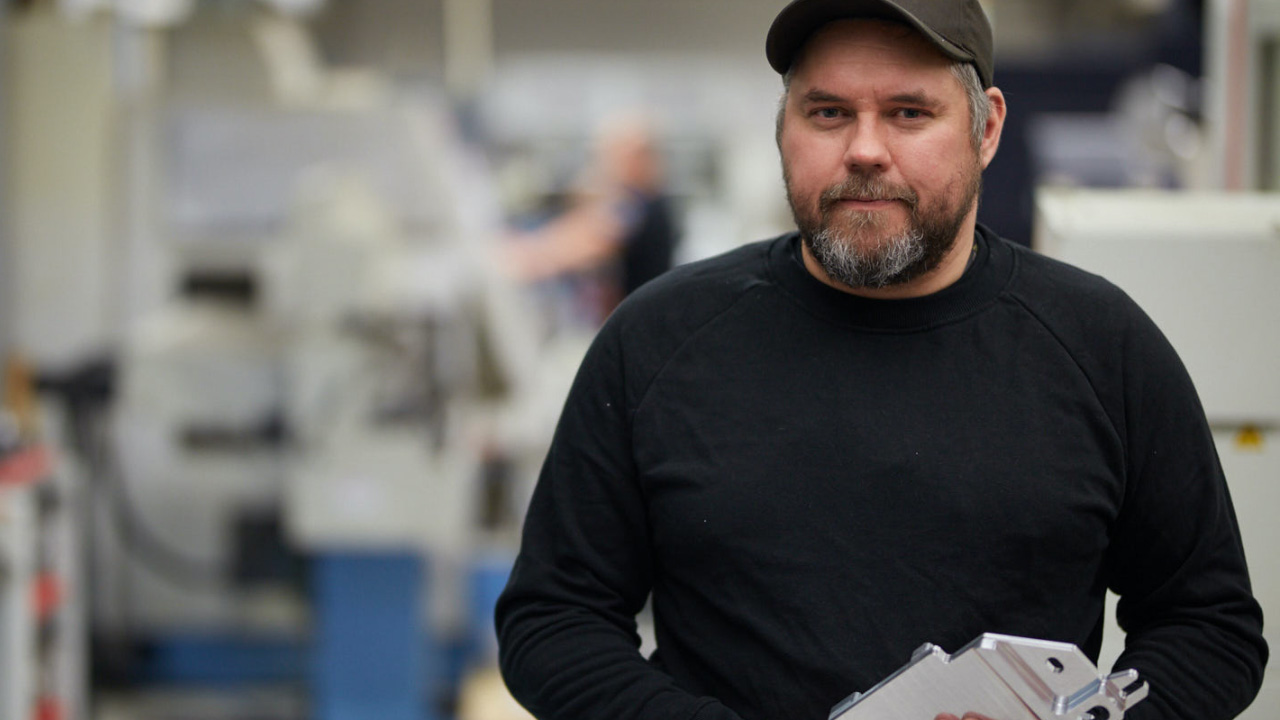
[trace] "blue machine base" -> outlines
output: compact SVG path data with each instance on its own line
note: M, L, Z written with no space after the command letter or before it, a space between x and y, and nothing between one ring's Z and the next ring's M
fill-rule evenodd
M172 633L153 638L141 644L131 682L154 685L191 686L238 689L246 686L293 685L302 683L306 678L309 649L305 641L295 637L258 635L231 635L215 633Z
M496 663L496 639L493 635L493 608L510 572L511 558L502 556L478 558L469 570L469 621L465 632L455 637L439 638L423 626L426 561L416 553L369 553L318 554L312 564L313 633L311 638L264 634L172 633L148 638L138 656L131 681L150 685L238 689L246 687L291 685L307 689L314 720L443 720L437 700L447 700L470 669Z
M423 559L416 553L373 552L363 553L344 552L316 555L313 564L315 623L313 670L311 688L313 716L316 720L438 720L428 697L426 657L421 641L424 574Z

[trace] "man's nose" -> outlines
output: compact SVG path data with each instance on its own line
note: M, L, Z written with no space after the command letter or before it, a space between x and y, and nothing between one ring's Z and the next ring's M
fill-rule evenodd
M884 134L886 129L883 124L872 118L858 118L857 122L851 124L844 159L845 166L851 169L871 170L886 170L890 162L890 155Z

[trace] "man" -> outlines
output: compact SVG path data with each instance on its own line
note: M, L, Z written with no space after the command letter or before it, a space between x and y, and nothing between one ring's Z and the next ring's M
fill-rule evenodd
M876 684L926 641L953 651L985 631L1073 642L1095 659L1101 642L1105 589L1117 590L1128 644L1115 669L1136 668L1152 687L1128 718L1224 720L1244 709L1258 690L1267 653L1229 498L1202 410L1183 367L1156 328L1125 295L1105 281L1010 244L975 223L980 173L995 155L1005 114L1005 99L992 84L991 33L976 0L795 0L779 14L768 35L767 56L787 87L777 126L787 190L800 231L671 272L625 302L601 331L574 383L529 512L522 549L497 612L503 672L514 695L540 718L822 719L840 698ZM637 652L634 617L652 592L658 650L647 660ZM938 708L959 717L973 708Z
M624 297L670 268L679 233L669 208L661 153L653 129L641 115L611 120L603 128L581 192L577 193L569 209L534 232L517 235L506 249L507 261L516 276L525 281L541 281L555 278L576 279L587 293L578 293L595 300L585 314L598 326Z

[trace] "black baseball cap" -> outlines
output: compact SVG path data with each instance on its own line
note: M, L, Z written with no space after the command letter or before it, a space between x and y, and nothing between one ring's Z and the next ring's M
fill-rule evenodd
M826 24L839 19L878 18L902 21L918 30L945 55L955 60L973 63L985 89L993 85L993 36L990 23L977 0L792 0L776 17L768 33L766 44L766 55L771 66L782 75L788 71L796 55L814 33Z

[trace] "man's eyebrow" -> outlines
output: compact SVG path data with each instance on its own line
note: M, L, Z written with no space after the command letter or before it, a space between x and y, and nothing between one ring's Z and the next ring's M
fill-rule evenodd
M942 104L941 100L923 90L901 92L889 97L887 101L893 103L929 107L935 107ZM846 97L821 89L811 89L803 96L802 103L842 103L847 102Z
M812 103L842 103L847 100L843 97L830 92L818 89L814 89L807 92L803 97L803 102Z
M918 90L910 92L899 93L888 98L889 102L900 104L912 105L930 107L934 107L942 104L940 100L922 90Z

